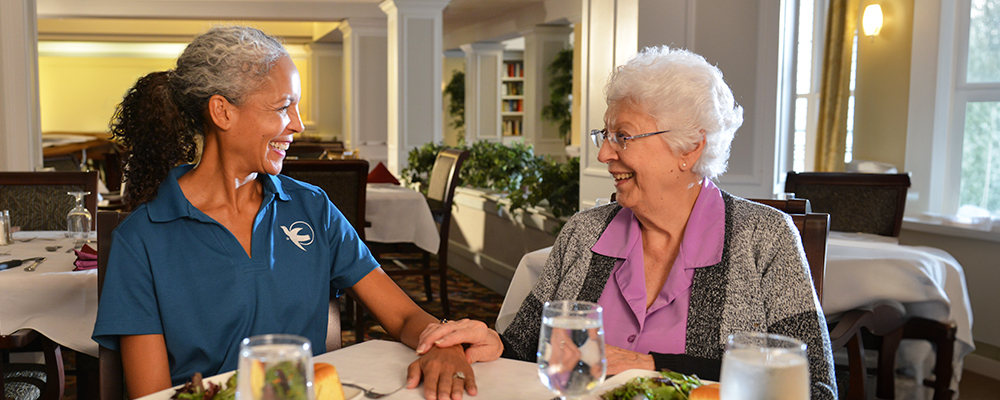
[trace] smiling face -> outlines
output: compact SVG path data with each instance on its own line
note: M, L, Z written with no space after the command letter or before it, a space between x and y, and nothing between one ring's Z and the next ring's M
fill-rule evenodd
M598 161L608 164L608 170L614 179L617 192L617 202L624 207L628 207L637 213L642 213L643 207L656 207L672 196L672 192L681 187L686 187L691 179L690 168L691 162L676 155L659 135L628 140L624 150L615 151L608 142L603 143L598 154ZM631 136L671 129L671 126L658 126L654 118L627 105L611 106L605 114L607 132L618 132L625 136ZM688 165L686 172L681 167L686 161ZM668 131L660 135L671 135Z
M304 130L298 109L301 92L299 75L296 67L288 57L282 57L271 70L258 90L247 97L246 101L237 110L237 118L229 141L226 146L245 158L248 168L253 172L267 173L273 175L280 173L285 153L293 139L293 135Z

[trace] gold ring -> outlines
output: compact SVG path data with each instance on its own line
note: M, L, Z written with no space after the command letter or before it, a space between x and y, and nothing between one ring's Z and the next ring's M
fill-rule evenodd
M459 371L453 375L453 378L459 379L463 379L464 380L466 378L463 372Z

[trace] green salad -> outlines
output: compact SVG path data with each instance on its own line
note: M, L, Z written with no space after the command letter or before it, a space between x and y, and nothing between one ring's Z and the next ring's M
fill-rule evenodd
M191 380L176 391L171 397L171 399L180 400L234 400L237 382L237 374L234 373L227 381L224 388L219 385L209 381L203 381L201 373L195 373Z
M691 390L703 385L702 381L696 376L688 376L680 373L665 371L658 377L637 377L616 388L601 395L601 400L634 400L638 399L653 400L687 400Z

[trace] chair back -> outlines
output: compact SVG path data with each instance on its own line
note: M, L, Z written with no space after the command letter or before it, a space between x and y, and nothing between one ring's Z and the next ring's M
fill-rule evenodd
M450 224L452 206L455 190L459 182L459 174L462 165L470 155L469 151L446 148L439 153L431 172L428 187L427 197L429 206L436 221L440 224L441 248L446 251ZM437 254L441 256L442 252Z
M809 213L805 214L791 214L794 223L800 233L803 247L809 266L814 286L818 298L822 303L823 297L823 289L825 278L827 247L827 241L829 234L829 227L830 215L823 213Z
M909 174L825 173L816 172L808 173L797 173L792 171L787 173L785 192L794 193L797 198L809 199L814 212L831 214L831 230L845 232L861 232L896 237L900 234L907 192L911 184Z
M11 226L19 226L23 231L45 230L54 231L67 229L66 215L75 204L75 200L66 192L75 191L87 191L92 193L85 197L85 206L94 216L97 211L98 181L98 171L87 172L0 172L0 210L10 210ZM96 226L96 221L92 219L91 230Z
M98 400L120 400L124 398L123 373L120 352L100 346L98 357ZM96 220L98 240L97 244L98 258L98 300L102 292L107 269L109 255L112 244L113 232L122 220L128 216L129 212L109 211L98 211Z
M368 170L369 166L367 160L285 160L282 170L282 174L294 179L316 185L325 191L330 200L342 212L358 233L364 240L366 190Z

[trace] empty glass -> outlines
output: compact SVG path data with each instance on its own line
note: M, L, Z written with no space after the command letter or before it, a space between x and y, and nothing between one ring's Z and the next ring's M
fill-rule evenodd
M84 200L85 196L90 195L90 192L82 191L79 192L75 191L66 193L75 197L75 206L71 209L67 215L67 232L68 236L76 239L76 247L79 247L89 239L92 216L84 205Z
M579 301L551 301L544 304L537 360L540 378L543 384L563 399L573 399L588 395L602 384L606 376L607 365L601 306L595 303Z
M720 381L720 399L729 400L775 400L808 399L810 394L808 364L805 344L796 339L781 335L764 333L738 333L729 336L723 360Z
M314 375L311 342L304 337L284 334L270 334L250 337L243 340L240 347L236 400L314 400Z

